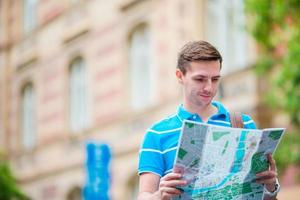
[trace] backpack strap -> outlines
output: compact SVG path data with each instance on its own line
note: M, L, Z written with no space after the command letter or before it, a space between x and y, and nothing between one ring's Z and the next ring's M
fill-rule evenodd
M230 113L230 117L231 127L236 128L244 128L244 124L242 118L242 113L238 112L230 112L229 115Z

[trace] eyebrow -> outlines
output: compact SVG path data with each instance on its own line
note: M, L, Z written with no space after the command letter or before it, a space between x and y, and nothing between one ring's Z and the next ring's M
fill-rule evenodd
M193 78L210 78L209 76L199 75L197 75ZM219 78L222 76L218 75L216 76L212 76L211 78Z

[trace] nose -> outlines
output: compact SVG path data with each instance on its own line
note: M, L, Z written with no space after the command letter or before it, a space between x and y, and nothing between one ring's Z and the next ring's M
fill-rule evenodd
M211 92L212 88L212 81L211 80L207 80L204 86L204 91L207 92Z

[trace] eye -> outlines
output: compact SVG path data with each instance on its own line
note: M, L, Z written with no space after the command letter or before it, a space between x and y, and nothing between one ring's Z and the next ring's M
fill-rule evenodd
M219 78L213 78L212 81L215 82L219 81Z
M199 82L203 82L206 81L202 78L197 78L193 80L195 80L195 81Z

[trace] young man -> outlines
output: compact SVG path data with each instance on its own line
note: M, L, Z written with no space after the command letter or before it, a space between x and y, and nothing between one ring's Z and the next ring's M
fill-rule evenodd
M207 42L203 41L195 41L185 45L179 54L176 76L183 89L183 104L179 106L178 110L175 114L160 121L150 128L146 134L140 151L139 170L140 180L138 200L168 200L180 194L180 190L176 189L176 186L182 186L188 183L181 179L182 174L172 170L176 152L182 121L186 119L195 121L224 126L231 126L229 114L227 110L221 103L212 101L217 92L218 85L220 80L220 74L222 58L217 49ZM268 155L268 160L270 164L269 170L257 174L257 182L265 185L265 194L264 199L276 199L277 190L278 185L275 161L273 160L272 155ZM244 128L253 129L257 128L254 122L248 115L242 115Z

